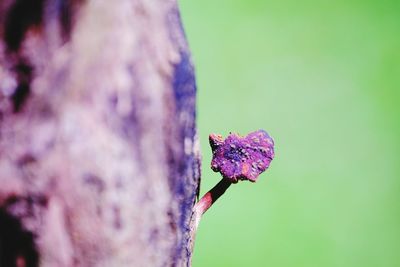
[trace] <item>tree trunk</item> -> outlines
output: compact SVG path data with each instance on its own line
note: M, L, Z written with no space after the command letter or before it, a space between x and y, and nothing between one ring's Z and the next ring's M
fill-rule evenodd
M159 0L124 0L112 1L90 0L5 0L0 3L0 266L189 266L191 257L189 225L200 177L199 149L195 123L195 84L194 73L176 2Z

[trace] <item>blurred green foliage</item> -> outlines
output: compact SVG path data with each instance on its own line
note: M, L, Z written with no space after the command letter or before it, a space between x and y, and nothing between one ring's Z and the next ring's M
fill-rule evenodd
M320 1L180 0L181 11L196 68L198 87L198 120L203 156L201 195L219 181L220 177L209 169L211 155L207 135L212 132L228 134L230 130L244 134L262 127L276 140L276 157L268 171L262 175L256 184L243 182L233 186L204 216L198 232L194 257L194 267L252 266L297 267L305 266L336 267L400 266L400 145L400 0L374 1Z

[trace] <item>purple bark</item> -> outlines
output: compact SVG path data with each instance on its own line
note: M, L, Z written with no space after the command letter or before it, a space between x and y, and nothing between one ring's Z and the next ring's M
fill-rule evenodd
M156 0L81 1L77 0L7 0L0 3L0 266L189 266L191 255L189 225L200 177L199 149L195 121L195 85L194 72L182 27L176 2Z

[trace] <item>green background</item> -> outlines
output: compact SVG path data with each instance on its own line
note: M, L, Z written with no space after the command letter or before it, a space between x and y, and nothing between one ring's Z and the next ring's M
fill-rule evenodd
M232 131L243 134L262 128L268 131L276 142L276 156L268 171L262 175L256 184L245 182L232 186L227 192L203 217L197 237L193 263L194 267L232 266L321 267L336 266L341 267L400 266L400 116L400 1L285 1L181 0L180 5L185 28L195 63L198 86L198 120L203 158L201 195L219 181L220 176L210 170L211 153L208 143L208 134L213 132L225 135Z

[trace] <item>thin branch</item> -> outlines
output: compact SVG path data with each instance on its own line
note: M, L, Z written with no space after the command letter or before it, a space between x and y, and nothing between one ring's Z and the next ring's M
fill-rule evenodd
M221 195L223 195L232 183L229 179L224 178L209 191L197 202L193 208L193 212L191 221L190 226L190 235L191 239L190 244L191 251L193 251L195 237L200 220L202 216L216 201Z

